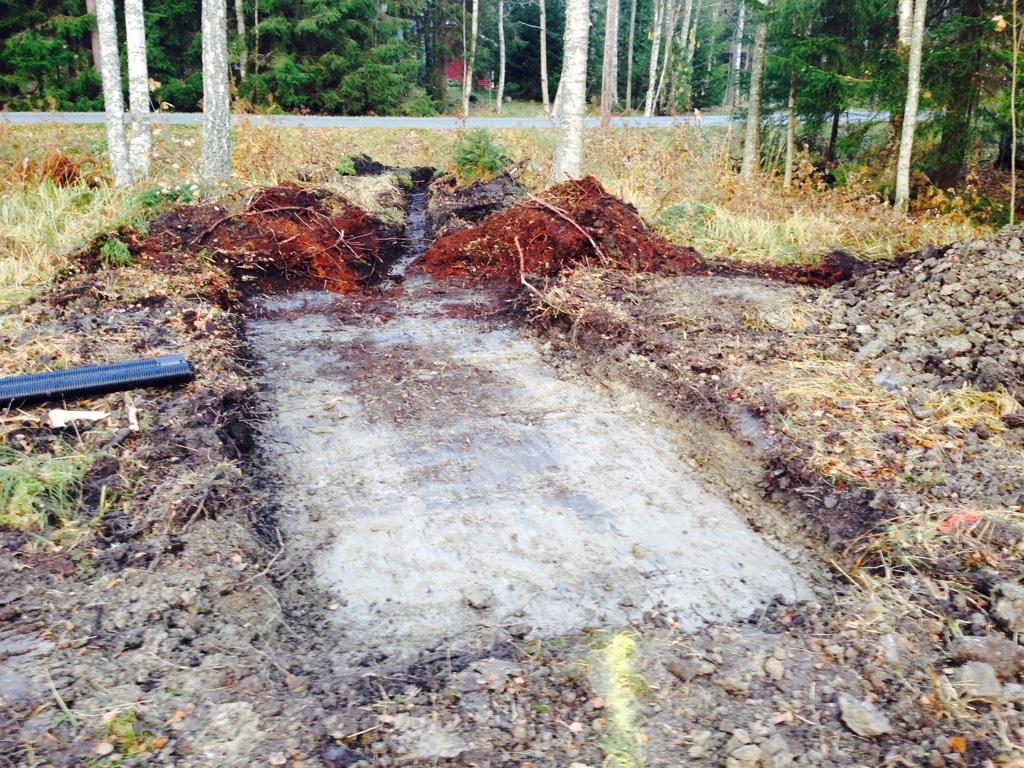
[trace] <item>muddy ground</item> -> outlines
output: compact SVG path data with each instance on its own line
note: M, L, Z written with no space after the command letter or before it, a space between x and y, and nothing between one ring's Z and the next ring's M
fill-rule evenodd
M1018 514L1020 427L1011 416L952 424L924 380L912 389L862 361L829 312L837 290L734 274L634 274L599 264L617 233L566 220L577 200L532 202L518 213L538 228L539 207L579 254L572 272L519 271L516 251L481 284L469 259L446 250L447 277L404 263L385 281L381 270L355 272L349 296L316 270L293 277L291 256L262 260L223 233L282 206L241 201L229 211L154 230L180 239L139 253L137 266L110 269L89 256L54 289L4 316L5 374L187 350L199 377L184 389L110 396L81 404L110 412L107 421L57 432L40 423L46 407L6 413L3 438L25 454L57 454L67 446L98 456L86 475L75 520L42 536L5 530L0 558L0 765L560 766L637 765L1002 765L1020 758L1023 654L1011 633L1023 631ZM313 195L277 224L245 230L276 245L321 226L329 257L344 245L333 202ZM878 524L901 514L919 530L936 523L928 541L874 537ZM430 238L368 223L375 238L404 238L415 255ZM927 483L905 465L916 459L933 475ZM129 407L139 412L140 432L127 430Z

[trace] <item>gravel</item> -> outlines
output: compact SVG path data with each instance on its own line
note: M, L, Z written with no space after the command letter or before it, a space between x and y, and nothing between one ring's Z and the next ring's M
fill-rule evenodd
M833 292L830 307L829 330L849 333L849 343L859 361L877 360L891 368L908 372L910 383L949 387L972 383L986 392L1002 386L1024 399L1024 227L1006 228L993 236L952 245L947 249L925 248L886 267L882 267Z

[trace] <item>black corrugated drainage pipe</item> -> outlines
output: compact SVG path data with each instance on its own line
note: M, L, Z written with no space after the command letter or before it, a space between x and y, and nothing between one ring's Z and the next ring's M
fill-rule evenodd
M79 398L97 396L117 391L146 387L161 387L190 382L193 377L193 370L182 354L177 354L148 359L72 369L0 379L0 408L7 408L49 401L67 401Z

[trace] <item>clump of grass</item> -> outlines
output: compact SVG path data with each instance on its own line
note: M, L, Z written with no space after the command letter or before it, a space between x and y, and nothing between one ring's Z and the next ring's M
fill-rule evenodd
M50 521L60 526L69 523L74 517L78 502L79 485L90 463L85 456L73 453L61 456L25 453L6 446L0 446L0 527L10 527L20 531L43 530Z
M352 155L343 155L335 168L335 172L342 177L356 176L357 175Z
M970 386L965 386L960 388L946 391L935 391L925 400L925 406L934 410L936 417L941 425L968 428L983 424L992 432L1000 432L1008 429L1002 418L1015 413L1021 408L1014 396L1002 389L986 392Z
M618 633L597 653L597 683L604 696L607 716L607 736L603 743L607 756L606 765L634 768L643 764L639 748L643 740L639 725L639 711L637 695L641 682L634 663L635 640L627 633Z
M116 237L110 236L103 244L100 249L99 259L105 265L112 268L121 268L131 266L134 261L131 253L126 244L121 240Z

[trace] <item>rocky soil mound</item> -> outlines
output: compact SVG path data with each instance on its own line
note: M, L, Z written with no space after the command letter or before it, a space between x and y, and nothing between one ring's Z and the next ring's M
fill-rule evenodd
M1024 401L1024 227L1008 228L991 237L958 243L946 249L927 248L896 263L893 268L877 270L837 290L830 306L830 330L850 332L850 343L860 361L879 360L889 366L913 371L911 383L933 386L958 386L968 382L986 391L1002 386Z

